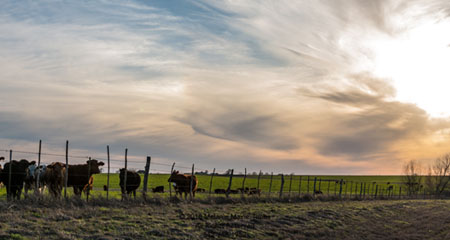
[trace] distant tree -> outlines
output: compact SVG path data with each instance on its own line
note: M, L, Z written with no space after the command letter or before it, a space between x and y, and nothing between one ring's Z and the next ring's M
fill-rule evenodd
M414 160L410 160L404 165L403 170L405 175L404 176L404 183L406 186L407 191L408 195L411 195L416 194L420 191L422 180L422 168L420 164L416 161Z
M450 179L450 153L448 153L436 159L432 166L429 167L428 174L426 181L427 186L429 190L433 192L437 195L441 195L446 189L449 185Z

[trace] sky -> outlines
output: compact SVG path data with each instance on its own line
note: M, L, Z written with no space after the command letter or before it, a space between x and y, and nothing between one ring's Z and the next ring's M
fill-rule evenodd
M401 174L403 165L410 160L416 160L426 165L439 156L450 151L450 93L450 2L446 0L365 1L361 0L298 1L284 0L237 1L233 0L87 1L59 1L55 0L27 1L1 0L0 21L0 150L37 152L39 139L43 139L43 152L64 154L66 140L70 140L69 149L71 155L106 159L106 146L110 145L114 169L122 167L125 147L129 151L130 168L143 169L146 156L152 156L153 171L169 171L171 163L176 162L176 168L185 171L194 163L197 169L224 171L232 167L236 172L253 171L306 174ZM15 153L14 158L37 159L35 154ZM64 161L61 157L43 156L43 162ZM84 162L83 158L70 158L71 163Z

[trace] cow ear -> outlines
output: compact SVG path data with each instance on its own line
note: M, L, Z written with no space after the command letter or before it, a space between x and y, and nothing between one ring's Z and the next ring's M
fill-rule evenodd
M104 162L99 162L98 165L101 166L105 165Z
M32 161L28 164L31 165L35 165L36 163L36 161Z

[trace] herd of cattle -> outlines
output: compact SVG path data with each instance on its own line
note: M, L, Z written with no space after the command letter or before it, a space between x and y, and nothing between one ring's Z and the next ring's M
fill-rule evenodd
M58 199L61 197L62 190L65 184L66 169L68 168L67 179L67 187L73 187L74 195L81 196L82 192L87 192L93 188L93 179L92 175L100 173L100 167L105 163L93 159L89 160L84 164L70 165L66 168L66 163L54 162L48 165L43 165L37 166L35 161L30 161L23 159L19 161L15 160L5 163L2 169L0 164L0 183L6 187L8 200L13 199L20 199L23 188L26 194L31 190L42 193L46 187L52 197ZM173 171L167 182L172 182L176 195L182 196L184 192L185 199L191 192L194 198L196 192L205 192L206 189L198 188L198 180L196 176L181 174L177 171ZM121 168L119 176L120 180L119 184L123 195L130 196L132 193L136 198L136 191L139 187L141 182L141 178L139 174L134 171L127 170L125 179L125 169ZM243 188L235 190L215 189L213 193L220 194L235 193L260 194L262 190L254 188ZM154 192L164 192L164 186L159 186L151 190ZM0 161L4 160L4 157L0 157ZM107 190L106 184L103 190Z

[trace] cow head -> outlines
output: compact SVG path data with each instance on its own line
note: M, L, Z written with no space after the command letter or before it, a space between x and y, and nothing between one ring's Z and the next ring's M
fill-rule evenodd
M168 180L168 182L174 182L174 181L177 177L179 174L180 176L179 171L173 171L171 175Z
M45 167L45 166L43 167L44 171L47 169L51 169L52 171L59 172L63 173L65 169L65 164L58 162L53 162L53 163Z
M95 159L92 159L85 162L89 165L90 163L90 173L92 174L96 174L100 173L100 171L99 166L103 166L104 164L104 163Z

